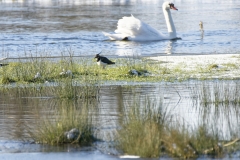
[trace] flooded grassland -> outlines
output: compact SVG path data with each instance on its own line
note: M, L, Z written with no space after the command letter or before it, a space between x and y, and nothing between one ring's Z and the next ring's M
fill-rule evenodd
M206 159L217 158L227 159L240 157L239 142L240 74L239 38L240 34L239 25L240 4L238 0L219 0L215 1L199 0L174 1L175 6L180 10L172 13L178 36L181 40L172 40L148 42L110 41L101 32L111 32L116 29L118 19L132 14L163 33L167 33L166 26L162 10L162 1L152 0L103 0L90 0L86 1L62 0L41 1L37 0L0 0L0 65L0 159L80 159L114 159L125 158L156 159L172 159L177 158ZM97 65L93 57L102 50L102 54L116 63L103 69ZM200 20L203 24L203 29L198 28Z
M232 156L239 157L239 124L240 86L237 74L239 57L235 55L223 55L225 60L217 61L215 57L207 56L208 62L205 66L193 61L195 57L184 57L184 61L188 60L194 63L185 64L177 57L161 57L161 60L154 61L147 58L139 58L113 59L118 64L102 69L90 58L78 59L70 56L59 59L35 58L23 60L19 59L14 61L6 59L2 62L9 65L1 67L1 123L1 153L4 155L15 152L23 153L28 152L32 153L53 152L89 153L113 159L126 154L144 158L171 157L192 158L215 157L222 158ZM236 75L230 77L225 75ZM137 75L133 70L137 71Z

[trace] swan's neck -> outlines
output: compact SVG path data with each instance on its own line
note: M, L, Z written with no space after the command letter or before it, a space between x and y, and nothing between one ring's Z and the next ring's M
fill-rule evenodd
M176 38L176 31L173 21L170 10L163 9L163 11L165 18L168 30L169 36L170 39L175 38Z

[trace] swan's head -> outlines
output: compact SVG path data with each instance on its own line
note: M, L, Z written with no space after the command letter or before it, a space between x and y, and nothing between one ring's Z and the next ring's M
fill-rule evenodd
M175 10L179 10L175 7L174 8L174 4L170 2L164 2L162 6L163 9L167 10L171 9Z

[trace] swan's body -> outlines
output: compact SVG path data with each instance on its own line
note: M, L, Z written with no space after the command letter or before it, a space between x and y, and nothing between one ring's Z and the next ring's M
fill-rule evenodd
M132 15L131 17L124 17L118 21L118 25L116 30L114 34L103 32L104 35L110 38L110 40L122 40L141 41L153 41L158 40L173 39L177 38L176 30L173 22L170 10L171 9L178 10L174 7L174 3L164 2L162 6L168 30L168 35L165 35L161 33L147 24L136 18Z

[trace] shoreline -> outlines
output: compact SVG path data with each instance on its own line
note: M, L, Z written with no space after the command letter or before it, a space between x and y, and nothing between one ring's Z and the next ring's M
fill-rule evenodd
M192 75L193 77L197 77L220 78L225 78L229 79L234 78L240 78L240 54L219 54L215 55L194 55L180 56L176 55L172 56L166 56L150 57L147 59L160 62L160 65L167 68L171 70L177 70L177 69L191 73L192 71Z

